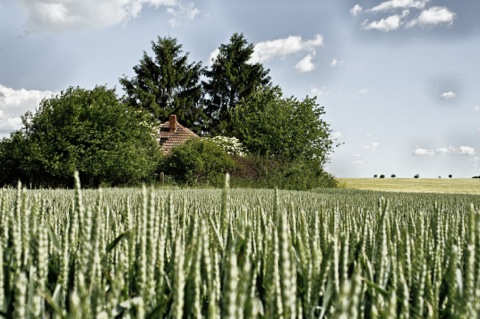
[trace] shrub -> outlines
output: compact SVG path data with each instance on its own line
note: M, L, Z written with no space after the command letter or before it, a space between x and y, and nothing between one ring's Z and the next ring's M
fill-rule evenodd
M232 173L232 186L237 187L270 188L275 188L295 190L305 190L317 188L336 187L338 183L332 175L324 171L318 162L313 160L299 159L292 161L282 160L260 156L249 155L245 157L235 157L236 165L235 169Z
M385 176L386 175L382 174L380 176L381 179L385 178Z
M242 157L246 155L246 150L240 141L236 137L216 136L211 139L214 143L221 147L226 153L230 155L234 155Z
M225 173L233 169L234 165L233 159L219 146L209 139L200 139L196 138L189 140L184 144L173 149L171 153L166 159L162 166L167 174L172 176L176 182L191 185L201 185L222 186Z

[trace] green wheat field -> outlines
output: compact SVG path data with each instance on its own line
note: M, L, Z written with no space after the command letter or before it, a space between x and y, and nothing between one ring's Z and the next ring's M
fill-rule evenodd
M228 189L228 178L225 189L155 189L146 187L137 189L80 190L78 178L76 190L45 190L3 189L0 193L0 310L6 318L479 318L480 311L480 196L467 194L424 193L379 192L350 189L333 189L308 192L244 189Z

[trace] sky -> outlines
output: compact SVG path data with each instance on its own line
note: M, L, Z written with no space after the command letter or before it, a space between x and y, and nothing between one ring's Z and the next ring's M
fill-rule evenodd
M304 0L184 0L0 0L0 137L5 137L21 127L21 116L28 110L35 111L40 101L73 86L90 89L98 85L116 87L118 94L122 94L118 78L133 75L133 67L139 63L144 51L151 55L151 43L159 37L174 37L188 54L190 63L200 61L207 67L219 46L228 42L234 32L242 33L256 48L251 62L260 62L269 70L273 83L281 87L285 95L301 99L315 96L326 113L323 118L332 127L332 134L340 145L334 151L325 169L337 177L371 177L375 174L410 178L417 174L421 177L470 177L480 174L480 36L480 1L414 0L344 0L340 1Z

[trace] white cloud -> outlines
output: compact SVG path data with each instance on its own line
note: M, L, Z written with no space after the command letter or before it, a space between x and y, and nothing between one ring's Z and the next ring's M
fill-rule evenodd
M408 28L416 25L425 26L434 26L438 25L443 24L451 25L456 17L456 14L445 7L432 7L428 9L423 11L422 11L418 18L414 19L408 23Z
M351 163L354 165L363 165L365 162L362 160L356 160Z
M195 7L193 3L187 4L189 5L184 5L180 3L178 6L172 7L167 9L167 13L173 17L167 21L172 28L176 28L178 27L187 21L193 20L201 11Z
M364 149L369 150L373 150L371 151L378 149L381 144L378 142L373 142L364 146Z
M418 156L428 156L439 155L443 156L450 155L460 155L471 156L475 154L475 150L473 147L467 146L461 146L457 147L451 146L447 146L449 147L442 147L434 149L426 149L418 147L413 151L413 155Z
M473 110L476 111L480 111L480 105L475 105L477 106L474 106Z
M442 93L440 97L444 100L449 101L454 100L457 96L457 94L456 93L452 91L450 91Z
M290 55L305 51L313 53L317 47L323 46L324 40L320 34L317 34L312 40L303 40L301 36L290 36L286 38L260 42L255 45L254 52L250 60L251 63L260 63L267 62L275 58L284 58Z
M27 17L27 29L34 32L41 31L62 31L67 29L82 28L103 28L121 23L137 17L144 7L151 7L158 8L162 6L175 10L168 13L174 16L175 21L192 19L200 12L192 5L183 5L181 0L103 0L99 1L95 0L70 1L48 0L19 0L21 6Z
M456 155L468 155L470 156L475 154L475 149L473 147L467 146L460 146L460 147L454 150Z
M344 136L343 135L341 132L335 131L331 133L331 137L336 140L340 139Z
M361 88L363 89L360 89L356 92L361 95L365 95L369 93L369 90L365 88Z
M376 12L388 11L396 9L403 9L408 8L423 9L430 0L388 0L390 1L385 1L369 10L369 11Z
M399 15L392 15L388 17L377 21L369 22L365 20L362 25L364 30L375 30L383 32L388 32L396 30L401 26L401 16Z
M433 150L426 149L422 148L417 148L413 151L413 155L420 156L428 156L435 155L435 151Z
M346 63L342 60L339 60L335 58L331 61L330 65L333 67L340 67L344 65Z
M426 7L432 0L389 0L384 1L370 9L360 9L353 7L349 12L354 16L360 14L365 15L369 15L370 19L365 19L361 25L364 30L375 30L385 32L395 31L401 28L410 28L415 26L426 27L434 27L440 25L452 25L456 17L455 13L446 7L442 6L438 6ZM417 16L411 19L407 18L412 10Z
M313 95L318 97L321 96L328 96L330 93L330 91L328 91L327 87L324 86L320 88L314 88L311 90L312 94Z
M17 90L0 85L0 134L4 136L11 132L20 128L21 126L21 121L20 116L24 114L27 110L33 111L37 108L41 100L56 93L49 91L27 90L23 89Z
M355 5L355 6L350 9L350 13L352 16L356 16L360 14L362 12L363 8L358 4Z
M303 73L309 72L313 71L316 67L316 65L312 62L313 56L314 55L310 54L306 56L295 65L295 69L300 72Z

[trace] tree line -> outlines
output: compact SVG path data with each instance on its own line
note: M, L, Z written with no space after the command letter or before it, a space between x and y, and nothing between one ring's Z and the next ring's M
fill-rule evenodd
M263 178L269 184L268 175L275 176L275 183L291 176L300 179L310 175L325 178L332 184L333 178L322 169L335 145L329 125L322 119L324 108L318 104L315 98L307 97L300 99L284 96L280 87L273 84L268 70L262 64L250 62L255 47L242 34L234 33L227 44L221 44L217 54L209 67L189 60L189 55L174 37L160 37L151 43L152 55L145 52L137 65L133 66L133 77L122 76L119 80L124 95L118 97L115 90L102 85L89 89L70 87L55 96L42 101L35 112L28 112L22 116L22 127L0 142L0 185L13 184L19 180L36 187L69 186L74 171L78 170L83 180L94 187L101 184L125 185L156 181L161 171L173 176L181 175L172 168L181 165L162 155L157 139L158 123L167 120L171 114L176 114L181 123L201 136L208 137L223 136L238 139L248 153L247 157L230 156L231 165L219 165L218 175L227 171L236 172L238 176L253 174L255 179ZM195 148L194 143L207 143L205 140L189 143L185 147ZM186 151L196 158L209 155ZM202 175L201 168L196 167L193 175Z

